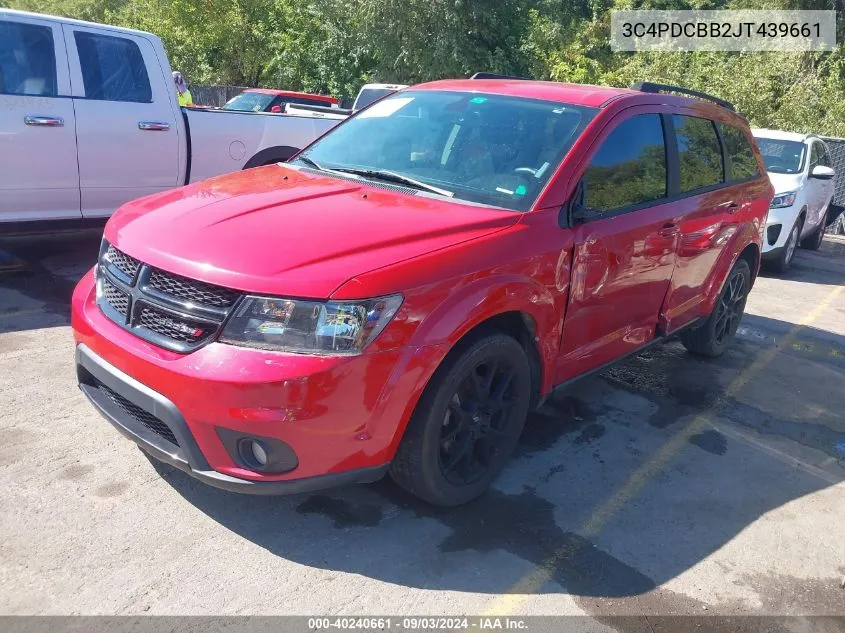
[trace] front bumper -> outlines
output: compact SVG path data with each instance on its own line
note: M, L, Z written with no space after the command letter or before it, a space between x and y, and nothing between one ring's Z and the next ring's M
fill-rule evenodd
M130 333L109 320L97 306L93 271L79 282L72 299L72 322L81 387L97 409L121 431L151 455L217 487L247 492L274 494L311 490L353 482L371 481L382 476L392 458L414 406L438 358L446 352L438 347L394 349L349 357L327 357L276 353L212 342L186 355L163 349ZM244 464L227 446L225 438L233 433L271 439L287 445L296 455L295 467L285 472L261 472ZM96 393L99 383L107 387L105 394ZM174 442L161 441L170 432ZM161 432L150 432L150 425Z
M769 209L766 220L766 224L763 236L763 243L762 254L767 259L777 257L782 250L795 223L802 207L796 199L796 203L789 207L773 209Z
M386 473L388 465L356 469L342 472L283 481L257 481L238 478L212 470L196 443L183 416L172 402L111 365L95 354L84 343L76 347L76 362L80 388L95 408L124 435L153 457L172 466L209 485L229 491L263 495L276 495L308 492L357 483L366 483L378 480ZM175 445L139 421L145 412L165 425L177 440Z

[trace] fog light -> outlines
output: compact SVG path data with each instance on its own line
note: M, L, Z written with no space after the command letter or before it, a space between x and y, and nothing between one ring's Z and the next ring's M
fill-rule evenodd
M250 441L250 447L251 453L256 462L260 466L265 466L267 463L267 454L265 450L262 446L258 441Z
M227 451L237 466L258 472L270 474L287 472L294 469L298 466L298 459L291 446L279 439L268 437L245 435L240 431L225 428L217 427L217 433Z

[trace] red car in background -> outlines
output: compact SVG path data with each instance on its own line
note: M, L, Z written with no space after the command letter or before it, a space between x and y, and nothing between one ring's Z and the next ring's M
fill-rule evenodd
M773 191L746 120L723 101L697 93L693 99L664 93L681 89L646 84L627 89L491 78L432 82L390 95L348 119L289 162L220 177L128 203L110 219L97 266L82 279L74 293L72 314L79 385L98 411L149 454L217 487L273 495L378 479L388 472L403 487L433 504L456 505L480 496L504 466L516 446L528 413L556 388L676 334L692 353L721 355L736 331L759 267L762 230Z
M245 90L228 101L221 109L232 111L259 112L270 112L281 113L285 111L286 104L292 104L331 107L335 108L339 107L339 101L334 97L297 92L269 89L252 88Z

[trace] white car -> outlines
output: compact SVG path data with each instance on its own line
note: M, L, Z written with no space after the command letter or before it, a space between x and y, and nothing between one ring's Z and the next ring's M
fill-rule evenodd
M0 234L72 229L100 223L124 202L219 174L282 161L337 124L338 120L179 107L165 48L157 36L144 32L0 8L0 209Z
M825 218L834 193L834 172L829 152L825 143L817 136L765 129L751 129L760 150L770 179L775 189L775 194L767 217L762 256L765 263L776 271L782 273L789 270L797 245L817 251L823 240Z

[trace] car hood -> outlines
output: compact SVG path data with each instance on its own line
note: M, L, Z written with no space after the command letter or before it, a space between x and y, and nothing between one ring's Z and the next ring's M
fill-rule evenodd
M795 191L801 188L803 184L803 174L785 174L781 173L767 172L771 182L775 190L775 195Z
M279 294L311 298L327 298L343 283L363 273L500 230L519 222L520 213L448 201L424 195L410 195L383 187L302 171L289 166L275 165L222 176L130 202L115 213L106 226L105 238L127 254L153 266L196 279L249 292Z

